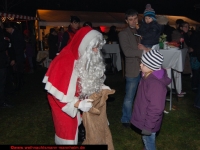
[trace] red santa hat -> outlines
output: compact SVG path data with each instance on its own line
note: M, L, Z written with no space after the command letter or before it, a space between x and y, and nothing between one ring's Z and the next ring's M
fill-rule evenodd
M81 56L86 52L86 48L89 44L91 40L101 33L95 30L88 26L84 27L82 27L75 35L70 43L65 47L63 49L58 56L57 55L51 63L43 80L43 83L46 83L45 88L48 92L54 96L59 100L65 103L74 101L74 97L76 93L76 90L78 75L77 71L74 68L76 62L79 58Z

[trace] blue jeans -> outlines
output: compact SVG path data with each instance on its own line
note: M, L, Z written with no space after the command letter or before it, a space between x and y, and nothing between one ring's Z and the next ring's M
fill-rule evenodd
M139 82L141 78L141 75L140 72L138 76L133 78L129 77L126 77L126 89L125 93L126 92L123 105L122 112L123 114L122 115L121 122L124 123L129 123L131 118L132 112L132 107L134 98L138 85Z
M155 144L156 133L153 133L149 136L143 135L142 138L145 146L145 150L156 150L156 142Z

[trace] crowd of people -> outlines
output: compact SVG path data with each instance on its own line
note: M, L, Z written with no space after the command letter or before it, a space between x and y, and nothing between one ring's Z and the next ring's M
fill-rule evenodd
M105 65L99 51L106 42L103 38L103 33L93 29L88 25L79 29L77 24L81 21L75 17L73 17L68 31L62 33L67 35L65 39L65 46L60 51L58 56L53 59L43 80L48 97L52 112L56 134L55 139L56 144L78 144L78 127L81 123L81 119L80 112L87 113L89 112L93 105L94 100L89 98L91 94L98 93L105 88L111 90L109 87L104 85L105 77ZM154 9L148 6L145 10L144 23L144 27L136 28L138 21L138 13L134 10L128 10L125 14L128 27L117 34L116 27L112 26L108 33L110 41L118 41L125 56L126 68L125 67L126 85L126 94L124 100L123 109L122 124L126 127L130 127L130 123L141 130L146 150L150 147L155 149L155 135L159 130L161 125L163 112L165 107L165 101L167 90L167 85L172 81L167 76L166 71L161 68L163 60L163 56L158 49L159 36L161 33L161 26L156 22ZM145 37L149 29L153 29L158 28L156 34L149 34L145 40ZM136 93L137 90L137 95L134 104L134 111L132 112L133 101ZM135 36L140 31L141 37ZM65 64L68 64L62 69L59 68ZM140 103L141 97L145 105ZM158 87L161 92L156 92ZM145 117L147 113L150 117ZM139 43L142 36L143 40ZM66 78L61 78L60 76L64 76ZM67 126L69 130L65 130ZM74 26L76 26L76 31Z
M125 20L128 26L119 32L116 30L116 26L111 26L107 34L109 42L118 42L125 57L125 81L126 79L125 95L122 108L121 124L128 129L131 126L140 130L145 150L156 150L156 135L161 127L167 92L167 86L171 83L171 79L167 75L166 70L161 67L164 59L159 50L159 38L162 33L167 34L167 42L175 41L180 43L180 39L184 39L184 47L188 47L188 54L186 58L184 73L191 74L191 87L197 94L194 105L195 107L200 108L200 68L194 68L191 64L191 59L196 58L200 62L200 45L199 43L200 37L199 33L189 30L189 23L178 18L176 29L170 26L168 20L164 17L164 23L156 19L155 11L150 4L147 4L144 11L144 18L138 26L138 13L135 9L130 9L125 12ZM91 94L100 93L104 90L112 90L104 84L106 78L105 73L105 64L100 51L106 42L101 31L93 27L91 22L86 22L80 28L80 19L76 16L71 16L69 25L66 31L61 27L58 34L55 28L51 28L48 38L49 56L52 61L44 77L43 82L47 91L48 101L51 107L52 114L55 128L55 144L78 144L79 127L82 121L82 114L89 113L92 108L95 101L91 98ZM26 57L30 67L30 72L34 71L33 66L34 46L29 31L25 30L23 35L10 23L6 23L5 26L0 21L0 42L1 46L0 57L0 107L11 107L6 101L5 89L7 73L9 69L15 74L15 79L16 89L20 89L23 84L24 62ZM108 150L114 149L113 144L109 145ZM4 28L9 35L5 37ZM101 126L109 126L108 122L105 123ZM179 95L185 94L183 91ZM100 144L107 144L109 143L97 143ZM112 136L110 141L112 142Z
M71 16L70 20L70 24L67 28L67 30L66 30L62 27L61 26L57 32L55 28L50 28L49 34L48 35L47 42L49 50L49 58L53 60L57 53L61 52L61 51L72 39L75 34L81 27L80 23L80 19L76 16ZM109 43L110 41L110 43L114 42L118 43L118 32L115 25L111 26L108 32L107 33L103 33L99 27L93 27L91 22L87 21L83 23L82 27L89 26L94 29L107 36L106 42Z
M34 72L34 63L33 58L35 55L35 48L34 37L32 37L29 30L24 30L23 34L18 28L14 22L8 22L4 23L0 22L1 45L0 60L0 107L2 108L9 107L13 107L13 105L12 104L8 102L7 97L9 94L15 94L15 92L20 90L23 86L25 81L24 80L24 76L26 60L27 60L28 67L27 72L32 73Z
M156 134L160 129L165 104L165 100L167 91L166 87L172 81L167 76L166 71L162 69L163 56L159 51L159 39L162 33L167 35L168 42L174 41L178 43L182 42L184 47L189 49L186 56L185 65L183 73L187 74L191 74L192 78L191 87L195 92L198 86L198 91L195 99L194 106L199 108L200 100L200 95L199 91L200 87L200 67L194 68L191 64L191 58L194 57L200 62L200 45L198 41L200 37L199 33L189 30L189 23L181 19L177 19L176 24L177 24L176 28L171 27L166 17L157 20L155 16L155 11L150 4L147 4L144 13L144 17L141 24L138 27L138 15L137 11L130 9L125 14L128 27L119 33L119 42L125 57L125 69L126 89L122 111L122 116L121 121L123 126L128 127L133 126L134 129L139 129L141 134L145 149L156 150ZM187 93L182 91L178 96L182 97ZM133 111L131 110L133 105Z

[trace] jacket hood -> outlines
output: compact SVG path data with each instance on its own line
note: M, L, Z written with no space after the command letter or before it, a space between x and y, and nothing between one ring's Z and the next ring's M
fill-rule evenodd
M168 76L165 69L159 69L161 70L157 70L152 73L152 75L153 75L165 85L167 86L168 85L171 83L171 80Z

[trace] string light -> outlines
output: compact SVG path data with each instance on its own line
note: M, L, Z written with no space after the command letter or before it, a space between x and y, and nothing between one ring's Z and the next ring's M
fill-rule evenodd
M5 22L6 18L7 17L1 17L2 22Z
M5 22L6 20L7 19L11 21L14 20L14 17L6 17L8 18L4 17L1 17L2 22Z
M14 20L14 17L7 17L7 19L11 21Z

